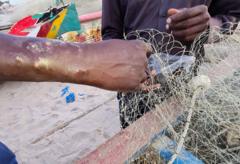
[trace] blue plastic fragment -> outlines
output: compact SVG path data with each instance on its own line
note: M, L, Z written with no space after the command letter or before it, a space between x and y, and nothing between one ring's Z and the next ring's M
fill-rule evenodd
M78 96L81 97L85 96L85 94L79 93Z
M173 154L171 154L173 153L168 150L164 150L166 149L160 151L160 157L166 161L170 161Z
M61 96L62 98L65 94L69 93L69 91L70 87L68 86L65 87L65 88L61 90L61 94L62 92Z
M180 154L173 163L174 164L204 164L203 162L196 157L190 152L183 149L182 150ZM172 153L172 152L166 149L162 149L164 150L160 150L160 154L161 158L165 160L166 162L170 161L173 154Z
M151 142L155 143L153 147L155 149L153 150L159 153L156 153L160 156L163 161L164 159L164 163L168 163L171 159L173 155L174 149L176 149L177 145L177 143L166 136L169 132L167 130L163 130L158 134L156 134L153 138ZM182 148L181 152L173 163L174 164L204 164L204 162L196 157L195 155L190 152L183 148ZM147 149L147 147L150 145L146 145L143 147L137 152L134 155L131 159L135 159L143 154ZM164 141L164 145L162 142L154 142L159 140L162 139L164 139L161 141ZM128 164L128 161L126 161L125 164Z
M66 103L71 103L75 102L75 95L72 91L66 98Z

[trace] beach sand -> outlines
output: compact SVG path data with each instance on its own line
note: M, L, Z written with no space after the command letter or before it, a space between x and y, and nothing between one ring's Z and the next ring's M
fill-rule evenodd
M54 0L39 0L35 1L29 0L22 0L22 3L16 5L12 8L11 9L12 12L6 12L6 14L0 14L0 26L12 24L21 19L29 15L35 14L37 13L46 11L50 6L54 6ZM75 3L78 11L79 16L80 15L92 12L100 11L101 9L101 0L74 0ZM70 0L65 0L65 2L68 2Z
M56 83L35 83L13 82L7 82L0 85L0 140L11 148L16 154L19 162L25 164L33 163L36 164L72 163L76 160L88 154L120 131L120 127L118 110L115 92L111 92L87 86L79 85ZM61 90L68 85L77 96L75 102L67 104L64 96L61 98Z
M95 149L120 131L120 127L118 109L115 92L111 92L87 86L79 85L56 83L35 83L13 82L0 83L0 141L4 143L12 149L17 156L19 163L24 164L65 164L74 163L75 160L79 159ZM0 15L0 26L14 23L27 15L46 10L53 1L51 0L40 0L38 1L24 0L22 4L15 7L14 12ZM101 8L101 0L76 0L78 11L80 15L90 12L99 11ZM68 85L72 91L77 95L75 102L67 104L64 97L61 97L61 90Z

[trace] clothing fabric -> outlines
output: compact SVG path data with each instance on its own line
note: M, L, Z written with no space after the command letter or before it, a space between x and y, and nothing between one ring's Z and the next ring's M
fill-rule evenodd
M14 154L7 146L0 142L0 164L18 164L18 162L16 160L16 156Z
M132 31L146 29L156 29L162 32L166 32L166 27L167 12L169 8L177 8L177 9L193 7L199 5L207 5L209 8L209 12L211 16L218 19L222 21L223 25L223 28L228 28L227 22L235 23L239 21L240 17L240 0L103 0L103 6L102 29L102 33L103 39L123 39L125 34L127 34Z

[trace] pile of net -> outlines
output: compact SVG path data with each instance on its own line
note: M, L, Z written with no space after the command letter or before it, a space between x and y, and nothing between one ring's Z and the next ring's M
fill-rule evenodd
M160 83L162 88L148 91L141 91L134 93L119 93L118 97L120 105L120 114L122 126L126 127L150 111L162 119L166 123L167 127L165 127L164 134L170 139L175 142L175 147L170 149L172 150L171 158L167 160L158 158L159 155L154 156L149 142L148 151L133 161L136 163L175 163L177 158L180 158L182 149L189 151L195 156L205 163L240 163L240 65L235 65L240 62L240 30L226 31L216 28L206 32L200 36L191 46L187 44L183 45L170 34L162 33L155 30L145 30L132 32L126 36L126 39L139 39L152 44L155 53L149 58L149 69L154 71L155 77L149 79L149 85ZM182 110L180 116L174 120L168 118L166 113L156 111L158 105L171 111L176 109L173 109L167 103L163 103L169 99L178 103ZM162 141L162 145L167 144Z

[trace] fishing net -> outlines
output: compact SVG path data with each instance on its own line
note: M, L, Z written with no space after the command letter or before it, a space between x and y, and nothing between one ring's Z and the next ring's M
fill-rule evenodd
M179 163L190 160L190 163L240 163L240 64L240 59L239 55L240 49L240 38L239 29L234 31L214 28L207 31L199 37L191 46L187 44L183 44L178 41L170 34L164 33L154 30L142 30L133 32L127 35L125 39L139 39L151 44L153 48L154 52L149 61L149 69L157 76L149 78L148 85L161 84L161 88L148 91L141 91L133 93L119 93L118 97L120 109L120 116L122 127L125 128L130 125L136 131L139 138L145 136L149 133L157 134L158 130L162 130L160 134L137 153L128 161L131 163ZM153 117L146 123L147 127L140 127L133 123L145 114L149 114ZM155 118L158 118L159 124L151 124ZM129 151L136 145L127 145Z

